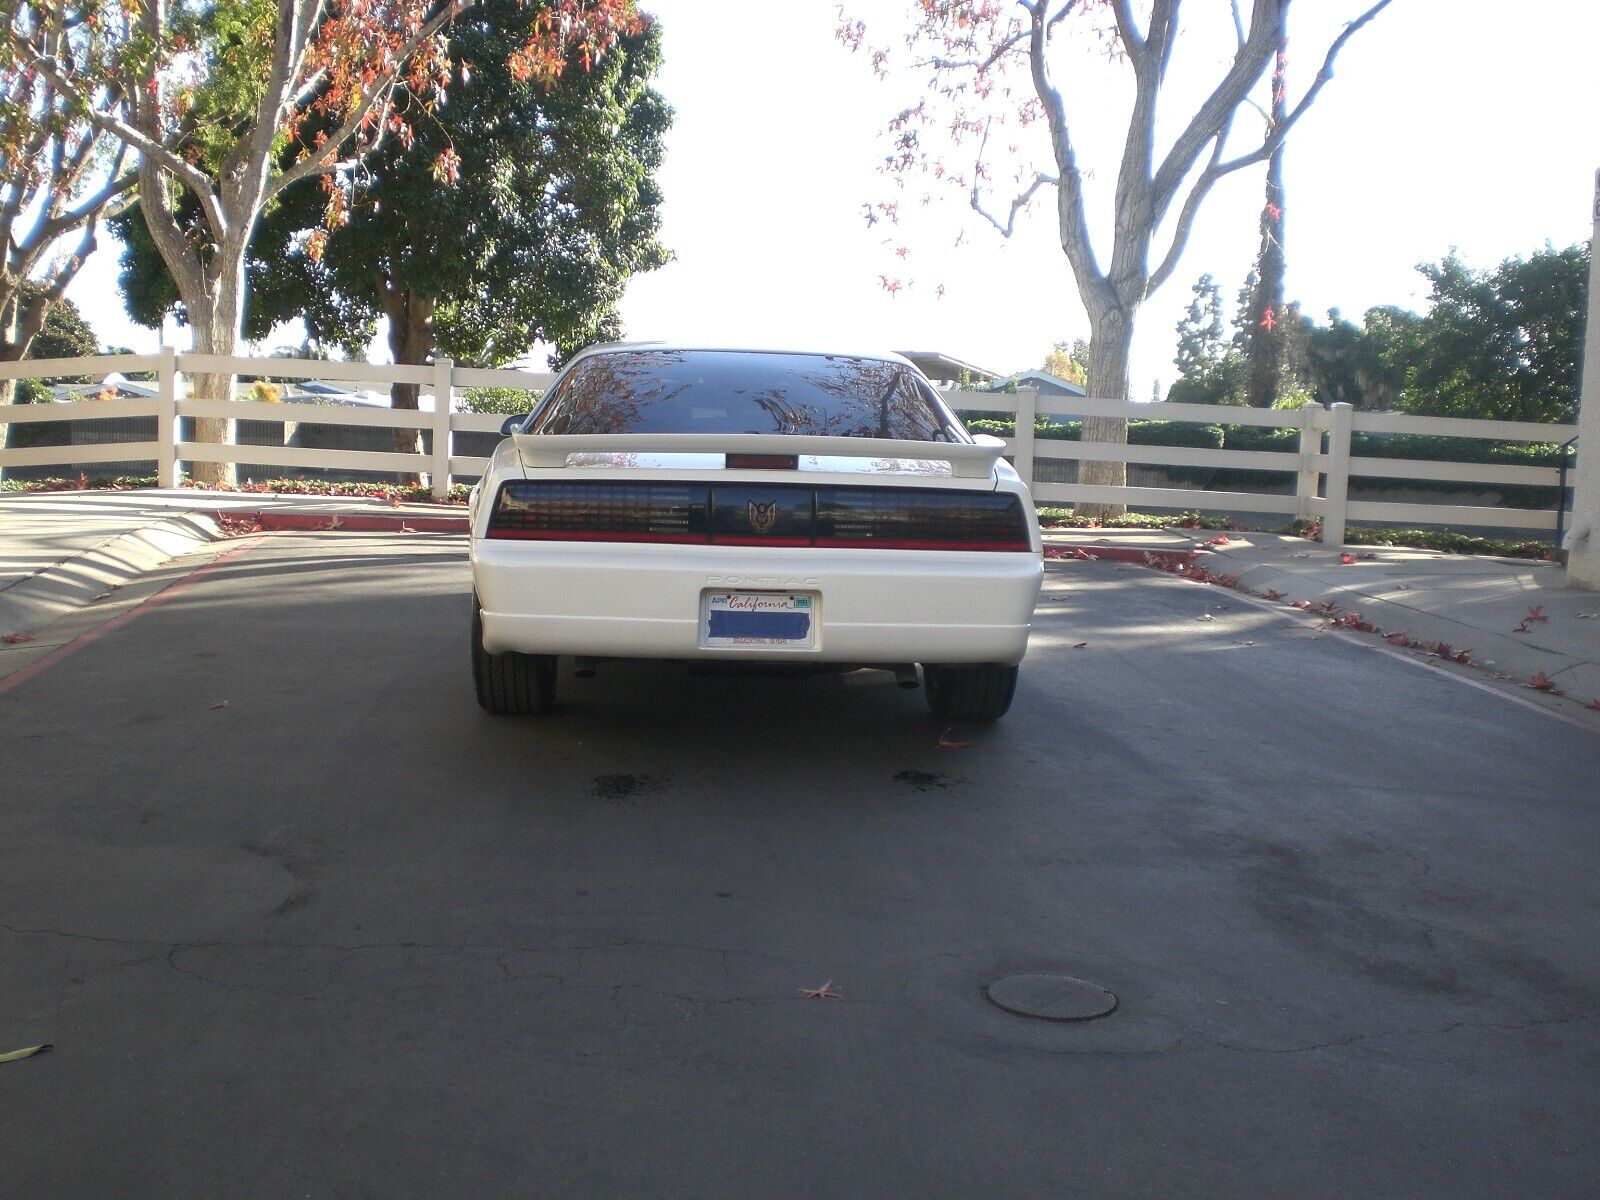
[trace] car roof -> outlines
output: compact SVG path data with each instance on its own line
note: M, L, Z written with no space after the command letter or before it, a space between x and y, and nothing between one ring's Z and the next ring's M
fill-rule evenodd
M615 352L636 351L659 351L778 356L782 355L854 358L895 363L922 374L911 361L900 354L890 351L835 347L754 345L733 343L688 343L659 340L604 343L588 347L574 356L570 363L576 363L586 358Z

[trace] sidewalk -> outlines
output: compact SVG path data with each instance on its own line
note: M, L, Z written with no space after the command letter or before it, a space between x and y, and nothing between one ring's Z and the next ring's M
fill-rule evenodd
M1047 548L1172 568L1193 561L1208 577L1280 603L1317 611L1344 624L1417 643L1425 650L1446 645L1485 675L1522 685L1542 679L1580 707L1600 698L1600 593L1565 588L1563 568L1551 563L1451 555L1415 549L1352 548L1353 562L1341 563L1340 552L1302 539L1267 533L1160 530L1063 529L1046 531ZM0 635L28 633L163 564L230 535L223 525L277 529L466 533L465 508L345 498L186 490L0 494Z
M1582 706L1600 698L1600 592L1566 588L1560 564L1528 560L1456 555L1410 548L1352 547L1344 552L1355 561L1341 562L1341 551L1305 539L1269 533L1195 530L1062 530L1046 531L1046 545L1139 562L1150 556L1167 560L1168 568L1188 560L1240 590L1326 615L1350 628L1371 625L1374 635L1401 636L1429 650L1444 644L1492 677L1506 677L1521 685L1541 679Z
M0 493L0 636L28 631L69 612L169 561L229 536L222 524L236 521L247 527L259 520L265 529L344 529L352 531L466 532L464 507L409 504L345 497L278 496L273 494L142 489L126 491Z

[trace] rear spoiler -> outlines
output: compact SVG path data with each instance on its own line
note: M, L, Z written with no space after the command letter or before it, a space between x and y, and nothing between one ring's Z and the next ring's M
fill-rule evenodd
M1005 448L1003 440L980 434L975 444L894 439L768 434L719 434L649 433L643 434L512 435L517 450L527 469L564 468L570 454L779 454L808 456L941 461L949 464L953 478L988 478Z

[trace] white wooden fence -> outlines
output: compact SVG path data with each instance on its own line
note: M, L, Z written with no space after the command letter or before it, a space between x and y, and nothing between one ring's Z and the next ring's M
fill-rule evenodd
M946 400L956 410L1015 419L1016 435L1008 440L1008 452L1039 504L1116 503L1131 506L1272 514L1321 521L1324 542L1343 543L1347 520L1555 530L1555 511L1436 503L1382 503L1349 499L1351 477L1448 481L1469 485L1557 487L1557 468L1351 456L1351 434L1356 431L1543 443L1564 441L1576 434L1575 426L1416 417L1398 414L1356 413L1346 404L1286 411L1042 396L1030 389L1014 393L947 391ZM457 367L448 359L423 367L295 359L178 354L168 347L157 354L0 363L0 379L40 379L154 372L158 395L0 408L0 424L155 417L154 441L0 449L0 468L151 460L162 486L177 486L183 464L201 461L428 475L434 496L444 498L454 477L481 475L486 459L454 454L454 434L496 432L504 417L455 412L450 401L457 389L487 386L541 392L553 378L547 373ZM1111 444L1036 438L1035 421L1039 415L1062 419L1095 416L1293 428L1298 434L1295 452ZM284 380L313 379L380 385L413 384L436 398L431 412L321 404L207 400L188 396L184 379L195 373L227 373ZM268 445L219 444L178 439L179 417L430 430L431 450L422 454ZM1161 467L1227 468L1281 472L1295 480L1289 494L1034 481L1040 459L1117 461Z
M551 373L457 367L447 358L428 366L401 366L319 360L178 354L168 347L153 356L129 355L0 363L0 379L78 377L155 372L157 389L155 397L130 396L0 408L0 424L155 417L155 440L0 449L0 468L151 460L161 487L177 487L184 463L215 462L428 475L434 496L444 499L455 476L480 476L488 459L454 454L454 433L495 433L501 428L505 416L452 411L455 390L487 386L541 392L553 379ZM221 444L178 439L179 418L204 418L359 428L417 429L431 432L431 449L424 454L270 445ZM277 380L316 380L378 385L413 384L435 399L431 411L368 408L336 403L280 403L238 399L229 401L190 397L185 384L187 376L201 373L247 375Z
M1556 467L1363 457L1350 454L1353 432L1440 436L1503 442L1560 443L1577 434L1573 425L1418 417L1403 414L1355 412L1349 404L1313 405L1294 411L1164 403L1156 404L1073 397L1043 397L1031 389L1015 393L947 392L948 403L959 411L1015 418L1016 435L1006 440L1013 462L1039 504L1118 503L1137 509L1151 507L1276 514L1321 522L1324 542L1343 544L1347 521L1466 526L1555 531L1556 510L1436 503L1359 501L1348 498L1351 477L1459 482L1464 485L1557 487L1561 475ZM1036 437L1035 420L1040 415L1061 419L1094 416L1207 424L1232 424L1296 429L1298 434L1295 452L1088 443ZM1290 494L1035 482L1040 459L1117 461L1157 466L1226 468L1284 472L1295 477Z

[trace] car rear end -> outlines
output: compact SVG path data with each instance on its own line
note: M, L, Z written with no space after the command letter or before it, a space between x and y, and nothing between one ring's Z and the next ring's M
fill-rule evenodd
M861 663L1021 661L1042 573L1036 526L1021 490L884 480L865 488L825 472L797 472L781 482L768 472L724 468L715 472L602 467L530 473L525 480L506 480L475 516L474 564L487 650L606 657L792 659Z
M523 432L502 443L474 500L472 562L484 653L597 658L718 659L874 666L991 664L1012 667L1022 659L1042 575L1041 542L1029 494L994 445L974 444L909 363L814 356L779 368L810 372L806 386L777 386L766 355L745 399L739 397L739 360L707 368L691 357L652 362L649 352L633 351L634 378L601 361L606 402L570 420L581 404L540 408ZM609 414L641 390L663 399L613 422ZM849 400L811 394L841 375ZM687 374L701 386L674 395L674 380ZM905 399L877 395L889 375ZM888 410L920 405L909 421Z

